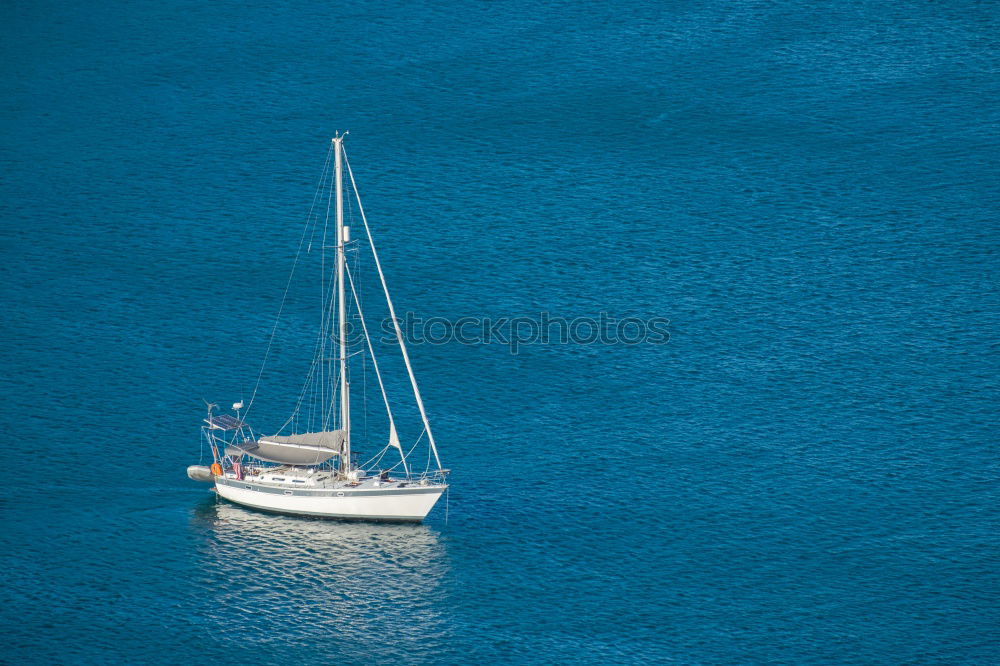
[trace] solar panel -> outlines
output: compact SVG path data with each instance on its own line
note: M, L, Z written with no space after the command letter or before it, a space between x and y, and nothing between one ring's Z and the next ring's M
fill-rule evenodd
M243 427L244 422L228 414L220 414L218 415L214 415L204 420L212 429L233 430Z

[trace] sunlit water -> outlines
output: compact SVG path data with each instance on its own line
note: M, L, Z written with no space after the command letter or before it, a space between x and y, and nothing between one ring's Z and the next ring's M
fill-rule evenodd
M990 663L1000 660L1000 517L996 444L998 292L998 11L989 3L580 3L396 4L152 3L6 3L0 11L0 167L3 485L1 659L8 662L335 663L409 662ZM205 456L196 436L205 398L226 404L246 396L253 384L331 134L348 128L348 149L399 308L428 316L661 316L671 319L668 345L527 345L515 356L504 345L415 345L412 355L446 466L454 470L452 490L422 526L342 524L266 515L217 502L183 470ZM253 415L264 431L282 423L298 393L313 343L309 292L295 292ZM357 448L371 452L385 444L383 426L360 421ZM390 395L406 395L404 368L387 356ZM414 409L400 407L400 436L411 441L420 432Z

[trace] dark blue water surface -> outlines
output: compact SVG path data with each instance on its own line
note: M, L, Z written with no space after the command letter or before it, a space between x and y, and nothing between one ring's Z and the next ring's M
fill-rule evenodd
M2 303L2 662L335 663L413 662L996 663L1000 660L1000 518L997 445L1000 199L1000 10L995 3L838 2L453 3L14 2L0 8L0 192ZM667 345L532 344L513 355L505 344L415 345L411 352L445 464L454 470L451 494L421 526L342 524L265 515L222 503L184 473L198 458L202 397L229 405L254 383L330 137L350 129L347 146L399 308L425 317L610 316L670 318ZM280 426L300 386L314 335L294 307L263 382L255 419L263 430ZM407 386L398 361L386 361L396 396ZM420 431L406 410L404 439Z

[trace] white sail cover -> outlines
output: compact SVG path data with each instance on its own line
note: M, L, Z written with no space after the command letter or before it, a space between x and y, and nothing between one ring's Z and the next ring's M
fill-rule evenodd
M299 465L313 465L322 463L339 454L344 440L344 430L333 430L289 435L264 437L257 441L228 447L226 453L244 453L260 460L284 464Z

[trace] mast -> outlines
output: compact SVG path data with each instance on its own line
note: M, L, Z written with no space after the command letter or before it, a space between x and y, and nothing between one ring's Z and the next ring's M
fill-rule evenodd
M344 432L341 459L341 472L346 473L351 470L350 421L350 400L347 376L347 349L346 344L347 332L345 286L345 244L347 240L347 232L344 226L343 213L342 164L342 150L343 136L338 133L333 140L335 152L336 222L338 326L340 377L340 425Z

